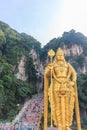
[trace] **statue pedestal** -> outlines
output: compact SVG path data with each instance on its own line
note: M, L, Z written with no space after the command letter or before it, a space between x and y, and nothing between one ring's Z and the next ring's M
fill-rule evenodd
M58 130L58 128L56 127L51 127L53 128L49 127L48 126L48 130Z

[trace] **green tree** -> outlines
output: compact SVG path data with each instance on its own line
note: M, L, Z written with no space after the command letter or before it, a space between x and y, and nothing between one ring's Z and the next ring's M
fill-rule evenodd
M0 80L0 115L2 115L2 110L4 103L4 99L5 95L4 90L4 85L3 87L2 82L4 81Z
M79 95L80 107L83 112L87 110L87 72L86 74L82 74L78 75L77 84L78 82L78 91Z
M6 39L3 31L0 29L0 48L6 41Z
M28 75L28 81L31 83L36 84L37 80L37 72L33 63L33 62L32 58L28 56L26 62L25 66L26 70L26 74Z

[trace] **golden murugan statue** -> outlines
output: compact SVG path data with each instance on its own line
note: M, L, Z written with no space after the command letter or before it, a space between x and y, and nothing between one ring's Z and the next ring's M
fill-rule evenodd
M48 53L51 59L51 63L46 66L44 74L44 130L47 130L48 128L47 124L48 118L47 120L48 114L48 98L50 103L51 109L51 128L52 126L52 122L54 121L55 126L58 127L58 130L71 130L70 126L72 125L73 117L73 112L75 107L76 113L76 118L77 122L78 130L81 130L80 119L79 110L78 99L76 83L76 77L77 79L76 73L74 69L70 64L66 62L63 51L59 48L56 53L56 55L53 62L52 63L52 58L55 54L53 50L50 50Z

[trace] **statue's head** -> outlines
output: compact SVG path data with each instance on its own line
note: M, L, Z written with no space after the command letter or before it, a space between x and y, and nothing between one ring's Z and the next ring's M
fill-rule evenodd
M58 49L56 53L56 60L59 61L65 61L64 54L64 53L61 48L58 48Z

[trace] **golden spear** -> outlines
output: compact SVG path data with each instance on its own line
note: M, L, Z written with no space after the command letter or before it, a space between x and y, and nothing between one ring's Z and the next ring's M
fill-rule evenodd
M52 71L53 67L51 65L51 127L53 127L52 120ZM52 49L48 51L48 56L50 57L50 61L52 65L52 61L55 54L55 53Z

